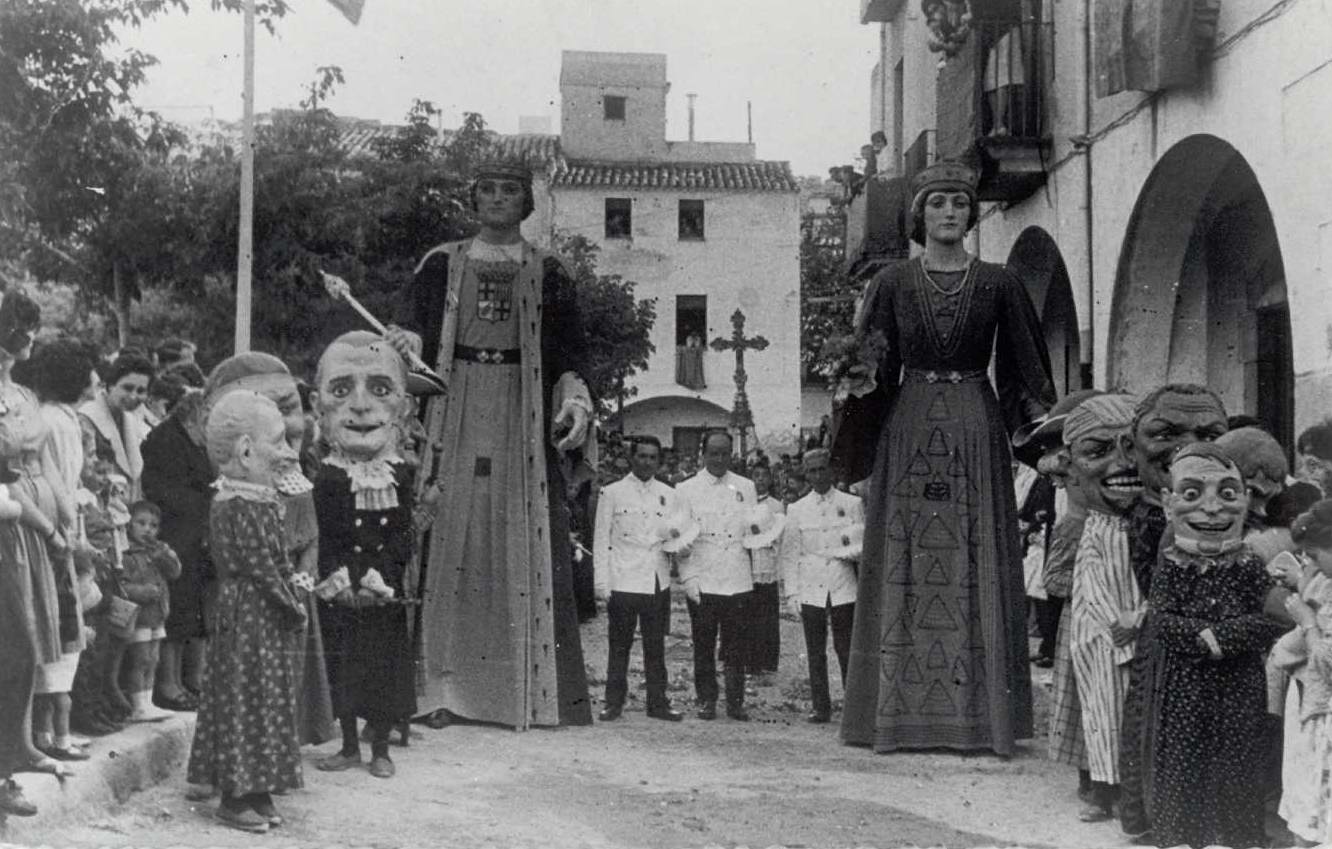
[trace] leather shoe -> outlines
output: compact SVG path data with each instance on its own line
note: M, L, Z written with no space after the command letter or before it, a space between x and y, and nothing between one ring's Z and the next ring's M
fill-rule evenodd
M647 715L649 718L672 722L678 722L683 720L683 713L674 710L668 706L661 706L663 707L652 708L647 711Z
M750 716L743 706L728 706L726 710L727 717L733 720L745 722L750 721Z
M606 722L613 721L621 717L622 712L622 706L606 706L598 715L599 721Z
M372 759L369 769L371 775L378 778L389 778L394 776L396 771L394 763L386 756L377 756Z
M716 702L704 702L697 712L697 718L704 720L715 720L717 716Z
M5 815L28 817L35 816L39 809L24 797L21 787L11 780L0 781L0 820Z
M437 730L442 729L452 724L453 718L452 714L446 709L439 709L429 714L420 721L428 727Z
M813 724L826 724L830 722L831 716L829 712L815 711L809 714L806 718L806 722Z
M362 760L359 751L354 754L347 754L339 752L316 762L316 768L321 771L332 772L343 771L360 765Z
M232 807L224 804L217 809L215 817L218 821L228 826L245 832L261 834L268 832L270 825L266 818L247 807Z

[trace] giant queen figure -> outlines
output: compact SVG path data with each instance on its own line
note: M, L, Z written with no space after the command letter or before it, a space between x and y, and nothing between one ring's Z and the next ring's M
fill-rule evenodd
M433 506L423 567L420 632L424 682L418 708L440 724L454 717L517 727L591 723L591 711L574 602L565 476L562 470L596 448L588 433L593 405L584 378L587 349L570 276L557 257L523 240L519 225L535 209L530 173L525 166L500 161L478 169L470 199L481 226L477 237L438 246L423 257L405 294L398 325L389 329L388 340L401 352L413 351L448 379L449 392L428 402L422 472L430 483L423 500Z
M884 751L941 747L1012 754L1015 740L1032 736L1032 702L1026 638L1023 578L1008 435L1045 414L1054 401L1049 362L1037 315L1021 282L1003 267L969 256L962 241L978 218L976 175L961 163L941 162L924 169L913 179L913 239L925 247L922 256L887 267L870 284L858 320L858 332L877 359L876 389L845 403L836 433L834 459L853 480L869 477L864 540L842 728L843 741Z

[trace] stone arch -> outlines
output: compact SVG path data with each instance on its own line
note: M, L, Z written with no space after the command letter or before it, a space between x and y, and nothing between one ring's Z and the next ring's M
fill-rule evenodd
M1220 394L1229 412L1255 415L1288 447L1293 440L1293 363L1284 266L1271 211L1255 173L1241 153L1221 138L1200 133L1181 140L1160 157L1139 194L1121 251L1113 295L1108 365L1109 385L1138 393L1170 380L1206 384Z
M1083 387L1080 364L1080 338L1075 304L1068 272L1057 244L1047 231L1037 226L1030 226L1021 233L1010 251L1006 265L1024 284L1040 318L1050 356L1056 391L1061 396Z
M620 429L627 436L652 435L660 439L663 445L672 446L683 437L688 441L685 450L690 450L689 445L704 431L729 428L731 412L717 404L696 397L671 395L661 395L638 400L624 406L622 413L611 417L607 424L608 430Z

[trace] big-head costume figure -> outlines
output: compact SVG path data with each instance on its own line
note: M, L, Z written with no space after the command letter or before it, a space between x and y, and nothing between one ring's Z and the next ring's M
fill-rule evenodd
M316 404L331 451L319 468L314 493L319 524L320 619L334 712L342 727L343 749L318 764L324 770L342 770L361 762L356 725L358 716L368 721L372 739L372 775L390 777L394 770L387 747L390 728L415 714L414 665L409 637L407 608L402 604L405 574L413 553L414 470L399 454L402 428L410 406L406 390L407 366L396 350L381 337L367 332L352 332L339 337L324 352L318 364Z
M422 461L439 483L424 565L421 633L425 680L421 709L442 724L451 715L517 727L592 722L573 589L565 472L595 450L595 439L588 439L592 404L585 382L587 350L572 279L556 256L523 240L518 225L533 209L530 171L521 166L494 164L479 169L471 199L482 229L476 238L441 245L424 256L403 298L404 312L387 336L397 348L415 350L449 382L448 395L431 400L426 411L427 444Z
M1137 628L1143 614L1143 597L1133 573L1129 553L1126 515L1140 495L1141 486L1134 464L1120 438L1129 431L1135 412L1130 396L1109 394L1087 399L1069 415L1063 426L1063 441L1068 448L1070 473L1088 511L1077 553L1073 577L1070 646L1078 692L1088 765L1094 785L1093 797L1079 816L1085 821L1109 820L1119 777L1119 756L1123 701L1128 686Z
M1198 384L1166 384L1145 394L1136 405L1133 425L1120 440L1125 450L1131 453L1142 484L1142 494L1129 513L1129 551L1133 569L1143 595L1152 598L1151 585L1167 524L1160 494L1171 485L1170 466L1177 451L1195 442L1212 442L1227 431L1227 414L1221 401L1212 391ZM1130 835L1144 835L1151 827L1150 793L1153 780L1152 768L1156 723L1156 674L1161 661L1150 611L1140 627L1121 733L1120 806L1121 828Z

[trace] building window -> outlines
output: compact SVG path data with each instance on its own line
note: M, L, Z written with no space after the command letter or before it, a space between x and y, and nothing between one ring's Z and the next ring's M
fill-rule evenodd
M623 96L617 96L607 95L603 97L604 117L605 120L613 120L624 121L626 118L626 108L627 98Z
M697 391L705 390L704 360L707 326L707 295L678 295L676 299L676 334L677 338L676 383L687 388Z
M632 204L630 199L624 198L605 198L605 237L609 239L616 238L631 238L632 232Z
M704 347L706 343L707 321L707 295L676 295L676 324L677 346Z
M704 240L705 234L704 200L680 200L678 215L678 240Z

